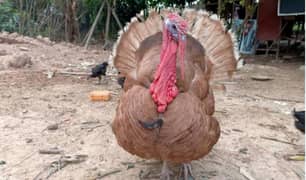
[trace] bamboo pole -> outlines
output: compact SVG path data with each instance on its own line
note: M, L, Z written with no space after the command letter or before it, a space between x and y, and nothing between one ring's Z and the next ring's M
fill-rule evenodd
M113 3L112 11L112 15L113 15L117 23L121 30L123 30L123 27L117 15L115 10L116 8L116 0L114 0Z
M121 30L123 30L123 28L122 24L121 24L119 19L116 13L114 7L112 10L112 13L117 23Z
M222 0L218 0L218 16L221 17L222 4Z
M104 0L103 3L102 3L100 8L95 19L93 24L90 29L87 40L86 39L85 48L86 50L88 47L88 45L93 33L99 19L105 4L106 3L104 2L108 0Z
M103 47L106 47L108 45L109 41L109 29L111 14L111 10L112 12L111 8L112 8L108 0L105 0L107 5L107 15L106 20L105 35L105 42Z

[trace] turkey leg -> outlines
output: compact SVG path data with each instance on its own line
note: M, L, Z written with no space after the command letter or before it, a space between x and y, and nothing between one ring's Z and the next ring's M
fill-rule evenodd
M173 175L173 172L169 169L166 161L163 161L163 164L160 176L160 180L170 180L170 176Z
M183 176L183 180L194 180L194 178L191 168L191 164L189 163L184 163L180 169L179 176L179 178L180 180Z

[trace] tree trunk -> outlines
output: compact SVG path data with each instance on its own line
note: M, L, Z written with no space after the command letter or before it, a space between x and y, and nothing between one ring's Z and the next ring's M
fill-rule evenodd
M24 28L24 21L25 17L24 19L24 14L20 16L21 18L20 17L19 29L19 33L22 34L23 34ZM23 11L23 0L19 0L19 12L22 13Z
M71 5L70 1L71 2L70 0L65 0L65 40L68 42L72 41L71 40L71 33L72 35L71 30L71 11L70 9Z
M72 28L72 41L74 42L78 42L80 41L80 37L79 26L77 15L77 4L76 0L72 0L72 17L73 21Z
M70 42L74 42L79 41L80 38L79 25L77 17L77 4L76 0L66 0L65 3L65 37L66 41Z

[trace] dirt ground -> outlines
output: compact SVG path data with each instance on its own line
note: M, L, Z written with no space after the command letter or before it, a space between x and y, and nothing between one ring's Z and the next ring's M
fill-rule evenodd
M97 85L97 79L86 80L86 76L61 74L57 72L88 72L92 65L108 59L110 52L99 50L85 50L81 47L63 43L54 43L42 38L33 39L16 35L1 33L0 39L0 180L43 179L66 180L108 179L112 180L141 179L157 179L162 163L152 160L143 160L129 154L118 146L110 126L114 116L121 89L113 76L107 76L101 85ZM226 82L227 92L216 91L216 116L220 123L222 131L221 137L211 153L207 156L197 161L191 162L196 179L204 180L208 179L223 180L252 180L271 179L286 180L304 179L304 161L287 161L285 155L304 153L304 135L294 127L294 120L291 114L292 109L304 109L304 69L299 68L305 61L273 61L263 58L249 58L246 65L236 73L233 81ZM94 90L109 90L113 93L111 100L107 102L92 102L89 98L89 93ZM33 65L20 68L13 68L9 63L19 57L30 57ZM254 81L251 76L264 75L271 77L271 81ZM60 154L43 154L38 151L52 149L60 150ZM54 130L47 130L48 125L58 124L58 128ZM47 72L57 71L54 77L48 79ZM177 171L179 166L173 165L173 170Z

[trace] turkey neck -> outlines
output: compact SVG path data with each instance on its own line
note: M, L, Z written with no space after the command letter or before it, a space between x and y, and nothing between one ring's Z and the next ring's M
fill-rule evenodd
M160 62L158 66L155 74L154 79L150 87L150 92L152 96L154 102L156 103L158 112L161 113L165 112L168 104L171 103L178 93L178 89L176 85L176 63L178 48L178 42L173 39L168 31L164 28L162 46L160 58Z

